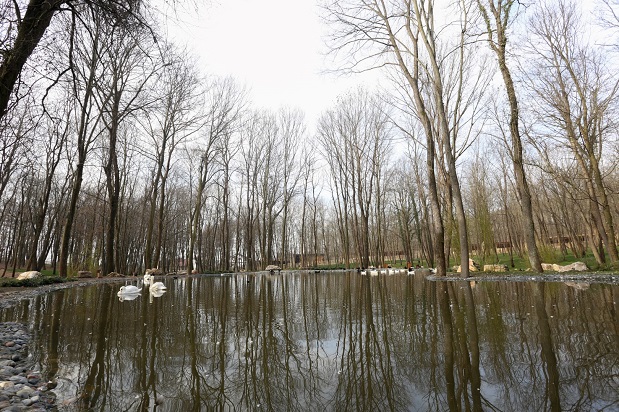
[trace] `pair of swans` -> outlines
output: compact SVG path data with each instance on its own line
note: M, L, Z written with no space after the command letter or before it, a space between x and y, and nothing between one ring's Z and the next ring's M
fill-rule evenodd
M167 289L163 282L154 282L154 277L149 274L145 274L143 283L145 286L149 286L149 290L150 294L156 297L159 297L163 295ZM122 286L117 294L121 301L126 300L133 300L137 298L140 294L142 290L142 287L131 285Z

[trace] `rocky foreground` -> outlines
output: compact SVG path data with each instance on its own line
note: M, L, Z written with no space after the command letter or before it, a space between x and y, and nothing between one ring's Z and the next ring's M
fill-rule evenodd
M56 410L55 395L50 389L47 382L42 381L40 371L32 370L28 360L28 346L30 338L29 332L25 325L13 322L0 323L0 411L45 411Z

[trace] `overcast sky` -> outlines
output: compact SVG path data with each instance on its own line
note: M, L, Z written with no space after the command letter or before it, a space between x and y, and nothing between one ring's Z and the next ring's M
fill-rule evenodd
M200 11L180 16L178 21L171 23L170 34L179 42L186 42L198 56L205 73L232 76L251 89L252 99L256 106L276 109L282 106L300 107L306 114L308 121L312 123L321 111L331 106L338 95L363 82L368 83L375 75L360 77L344 77L323 73L329 68L324 55L323 36L327 28L320 21L317 0L222 0L201 6Z

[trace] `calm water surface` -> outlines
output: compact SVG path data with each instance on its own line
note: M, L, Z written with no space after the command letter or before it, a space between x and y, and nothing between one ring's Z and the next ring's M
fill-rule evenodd
M367 277L348 272L320 273L299 272L272 276L244 274L230 277L163 278L169 291L158 298L146 292L134 300L118 301L117 292L121 284L105 284L61 290L1 312L1 320L27 322L34 332L30 353L46 379L55 383L61 410L98 411L263 411L567 411L619 411L619 285L516 282L432 282L410 275Z

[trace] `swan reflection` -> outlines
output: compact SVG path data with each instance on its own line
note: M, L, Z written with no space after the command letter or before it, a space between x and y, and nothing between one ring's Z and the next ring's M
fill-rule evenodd
M142 295L138 292L139 293L127 294L121 294L119 291L118 295L119 299L120 302L127 301L133 301L133 300Z
M168 291L164 289L152 290L151 288L149 295L149 303L151 303L153 302L153 298L158 298L164 295L164 294Z

